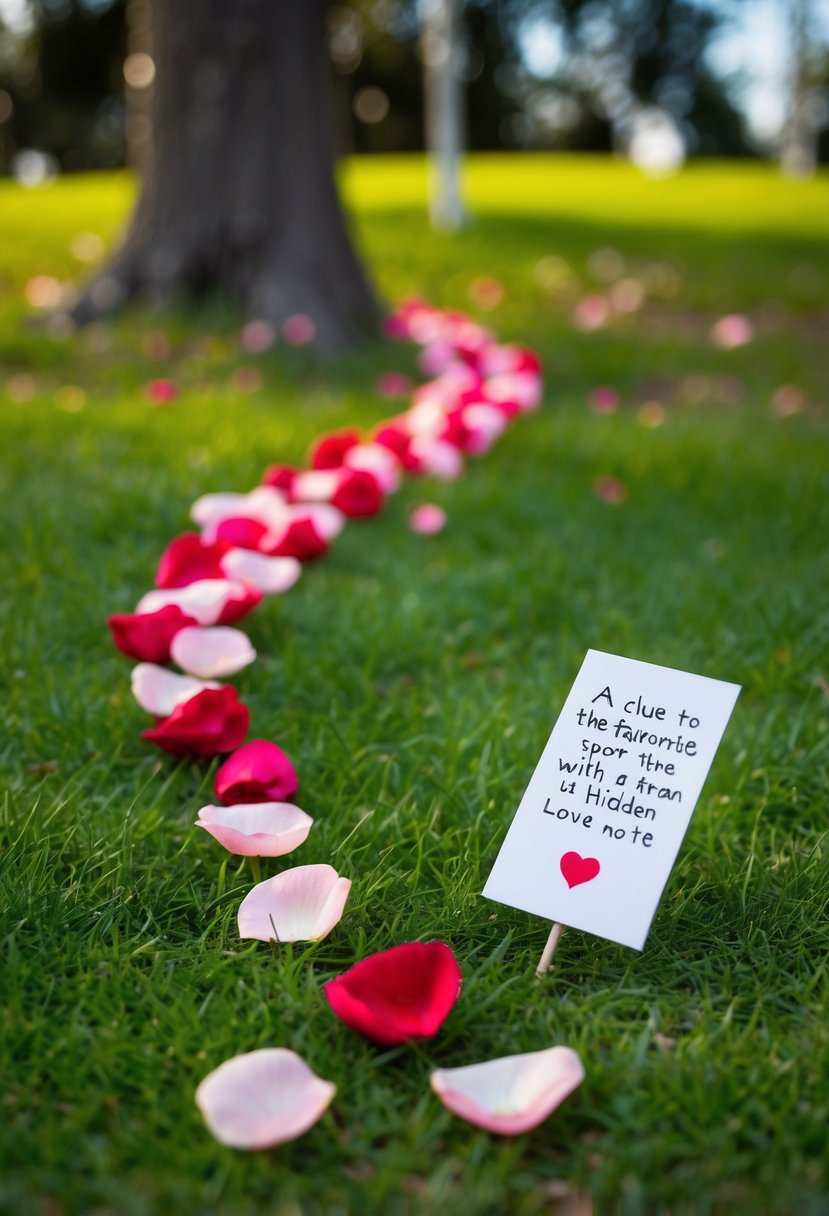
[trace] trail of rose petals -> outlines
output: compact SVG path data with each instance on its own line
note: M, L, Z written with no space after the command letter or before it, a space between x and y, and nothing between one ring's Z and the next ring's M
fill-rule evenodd
M134 612L108 618L115 646L139 663L132 680L137 701L159 720L143 737L178 757L207 758L237 748L245 738L249 714L229 685L202 684L236 674L256 658L246 634L228 627L255 609L264 597L285 592L299 579L302 564L323 556L348 519L376 515L406 473L452 479L462 474L465 457L484 454L515 417L538 406L541 396L540 362L532 350L498 343L492 332L457 310L441 310L418 298L405 300L383 323L387 336L409 339L422 347L421 362L433 378L412 389L410 407L378 425L368 437L353 429L323 436L312 445L309 470L276 464L265 471L263 484L246 493L216 492L203 495L192 506L191 517L200 529L174 537L160 559L155 589L142 597ZM430 503L412 514L412 527L425 532L437 531L445 517ZM243 346L264 350L274 335L254 322L243 332ZM186 675L156 670L173 660ZM393 387L411 387L402 376ZM291 797L283 791L269 798Z
M138 663L131 678L135 700L158 720L142 736L178 758L205 759L231 752L214 777L218 805L202 807L196 822L230 852L250 858L257 874L260 857L280 857L303 844L314 820L289 802L300 784L292 763L276 744L258 738L245 743L250 715L231 685L215 682L253 663L257 655L245 632L229 627L256 608L264 597L285 592L298 580L303 564L322 557L348 520L375 515L407 474L452 480L462 474L466 457L483 455L517 416L541 404L540 361L529 348L499 344L492 333L457 310L439 310L421 299L409 299L384 320L384 333L421 345L420 366L431 379L413 389L408 377L388 375L377 384L383 394L411 392L411 406L365 435L351 429L323 436L311 446L309 469L277 464L264 471L263 484L246 493L212 492L197 499L189 514L199 529L174 537L161 557L153 589L141 598L134 612L108 618L115 647ZM460 994L461 972L449 947L440 942L407 943L368 957L325 986L327 1001L344 1023L379 1043L390 1045L435 1035ZM291 1051L275 1047L228 1060L200 1083L196 1100L213 1134L223 1143L240 1148L266 1148L301 1135L321 1117L336 1089ZM479 1125L507 1135L537 1124L577 1084L578 1060L560 1049L434 1073L431 1083L447 1106ZM282 942L320 940L339 922L352 883L327 864L291 868L252 887L238 910L241 937ZM441 508L425 503L410 516L412 529L425 533L438 531L446 521ZM276 335L262 322L252 322L242 332L241 345L250 352L267 349ZM310 340L314 323L298 315L283 327L284 340L299 344ZM547 1062L529 1083L525 1061ZM175 393L153 390L151 397L169 400ZM166 670L172 660L185 675Z

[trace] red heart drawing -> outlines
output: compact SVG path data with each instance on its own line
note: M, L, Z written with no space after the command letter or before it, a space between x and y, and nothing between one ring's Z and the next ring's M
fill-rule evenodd
M600 870L600 864L598 859L589 857L584 858L574 851L563 855L560 861L560 869L569 887L572 888L580 884L590 881L597 876Z

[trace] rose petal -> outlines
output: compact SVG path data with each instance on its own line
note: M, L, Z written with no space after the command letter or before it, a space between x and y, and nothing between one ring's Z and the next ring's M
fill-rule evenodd
M267 740L255 739L238 749L217 771L214 781L214 789L219 800L226 805L245 803L282 801L293 796L298 790L298 778L294 767L287 755L275 744Z
M195 581L222 578L220 559L227 550L227 544L221 541L211 545L204 544L201 537L196 533L185 533L171 541L161 558L155 581L157 587L164 589L183 587Z
M343 513L333 506L327 503L300 503L290 507L292 521L310 521L317 533L326 541L330 541L340 534L345 526L346 519Z
M131 684L133 695L140 706L148 712L158 717L168 717L178 705L183 704L205 688L218 688L216 683L206 683L202 680L176 674L158 665L147 663L141 663L134 668L131 674Z
M204 828L231 853L244 856L275 857L285 855L300 846L306 840L313 822L312 818L293 804L281 802L264 802L229 806L209 805L201 808L198 814L197 826Z
M325 984L325 996L335 1014L352 1029L381 1044L394 1045L435 1035L458 999L462 978L459 966L449 946L441 941L405 943L367 957L346 972Z
M241 518L258 520L269 529L278 527L284 515L286 503L281 491L270 485L262 485L245 494L223 492L203 495L193 503L190 514L192 519L201 525L206 534L217 527L223 520Z
M503 1057L459 1068L435 1070L431 1077L432 1088L449 1110L473 1125L501 1135L516 1135L536 1127L578 1087L584 1078L584 1070L578 1055L567 1047L557 1046L546 1050Z
M361 440L359 432L353 429L344 430L324 436L313 445L310 454L310 462L312 470L337 469L344 463L344 457L349 450L360 444Z
M434 504L421 504L410 513L409 520L409 526L412 531L424 535L431 535L440 531L445 527L447 520L446 512L440 507Z
M171 605L177 606L199 624L205 626L229 623L257 605L262 595L243 583L225 579L203 579L178 588L151 591L140 600L136 610L138 614L152 613Z
M107 620L115 645L123 654L135 659L159 664L169 661L172 640L181 629L196 624L195 617L182 611L177 605L170 604L154 611L112 615Z
M409 451L412 457L418 460L423 472L437 477L442 480L453 480L460 476L464 468L463 456L454 445L443 440L433 439L427 436L416 436L412 439Z
M219 1142L230 1147L245 1149L264 1149L300 1137L317 1122L329 1105L336 1091L336 1085L317 1076L299 1055L285 1048L266 1048L230 1058L205 1077L197 1088L195 1100L211 1132Z
M264 595L282 594L295 584L301 573L301 563L294 557L270 557L244 549L232 549L222 558L221 565L224 574L230 579L244 583L258 590Z
M255 660L256 652L246 634L240 630L228 627L196 627L183 628L175 637L170 647L172 660L186 672L203 679L219 678L231 675L243 669Z
M232 751L240 746L248 730L250 715L249 709L238 701L236 690L232 686L223 685L215 689L207 688L176 707L170 715L159 722L155 728L143 731L141 736L178 758L207 758L220 753Z
M243 900L237 915L240 937L284 942L318 940L326 936L340 920L351 886L351 880L339 876L334 867L324 864L295 867L256 885Z
M377 478L384 493L389 494L396 491L400 483L400 462L387 446L376 443L362 443L348 450L344 456L343 463L346 467L369 472Z

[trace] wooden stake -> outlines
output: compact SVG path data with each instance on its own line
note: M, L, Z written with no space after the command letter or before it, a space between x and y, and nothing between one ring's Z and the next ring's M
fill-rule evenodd
M552 926L546 943L536 969L536 976L541 979L552 970L554 969L552 960L564 928L562 924L556 922Z

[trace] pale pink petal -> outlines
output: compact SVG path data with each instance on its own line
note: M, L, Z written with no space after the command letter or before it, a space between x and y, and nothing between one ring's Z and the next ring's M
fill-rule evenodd
M202 538L205 544L211 544L215 541L218 528L224 520L236 518L255 519L269 529L275 530L283 526L286 515L286 503L284 495L275 486L258 486L247 494L231 493L206 494L195 501L191 508L191 518L202 526Z
M539 405L542 394L541 378L537 373L531 372L495 375L485 381L484 390L489 399L495 401L515 401L524 411L534 409Z
M404 415L406 428L414 436L421 436L433 440L444 429L446 418L446 406L443 401L432 398L425 398L415 405Z
M424 535L432 535L442 530L447 521L446 513L442 508L434 504L421 504L412 511L409 517L409 526L412 531Z
M302 566L297 559L290 557L269 557L250 550L233 548L220 559L220 566L228 578L245 583L259 590L265 595L281 594L290 589L296 582L301 574Z
M196 823L207 831L230 852L244 856L274 857L285 855L300 846L306 840L313 822L312 818L293 804L281 802L264 802L226 806L208 805L200 809Z
M516 1135L538 1127L584 1080L584 1070L578 1055L567 1047L557 1046L545 1050L509 1056L459 1068L436 1070L431 1077L432 1088L449 1110L474 1125L501 1135Z
M206 688L218 688L217 684L174 673L161 666L149 663L140 663L131 672L131 684L133 695L140 706L148 712L158 717L168 717L177 706L187 701Z
M396 456L384 445L373 443L358 444L346 452L342 462L346 467L370 472L376 477L384 493L389 494L396 491L400 483L400 464Z
M483 403L471 403L462 409L461 420L470 429L469 451L477 455L483 454L488 451L495 439L501 435L508 425L506 417L497 407Z
M201 1082L196 1091L195 1100L213 1136L222 1144L239 1149L265 1149L300 1137L316 1123L328 1107L336 1091L334 1084L317 1076L299 1055L285 1048L266 1048L234 1057L224 1062Z
M238 599L249 593L245 589L244 585L232 580L206 579L196 581L184 587L151 591L142 598L136 608L136 613L153 613L171 604L177 606L201 624L207 626L215 624L221 616L228 601Z
M418 365L426 375L433 376L443 371L454 358L454 347L446 340L436 340L426 345L418 357Z
M241 937L261 940L294 941L318 940L326 936L340 920L351 885L351 880L340 877L331 865L318 864L295 867L256 885L243 900L238 913L238 926Z
M318 502L325 503L329 502L340 484L340 475L336 469L314 470L298 473L292 484L291 491L293 498L300 502Z
M754 335L754 326L748 318L741 314L732 314L721 317L714 325L711 331L711 341L721 349L733 349L744 345L750 342Z
M237 517L242 514L246 495L240 493L221 492L202 495L191 505L190 516L195 522L202 526L221 519Z
M416 436L410 446L410 454L421 462L423 471L444 480L454 480L462 474L464 467L463 456L456 446L446 441L433 439L423 436Z
M170 649L171 657L184 671L204 679L226 677L243 669L255 660L256 652L246 634L240 630L225 626L201 627L194 626L181 629L174 637Z

